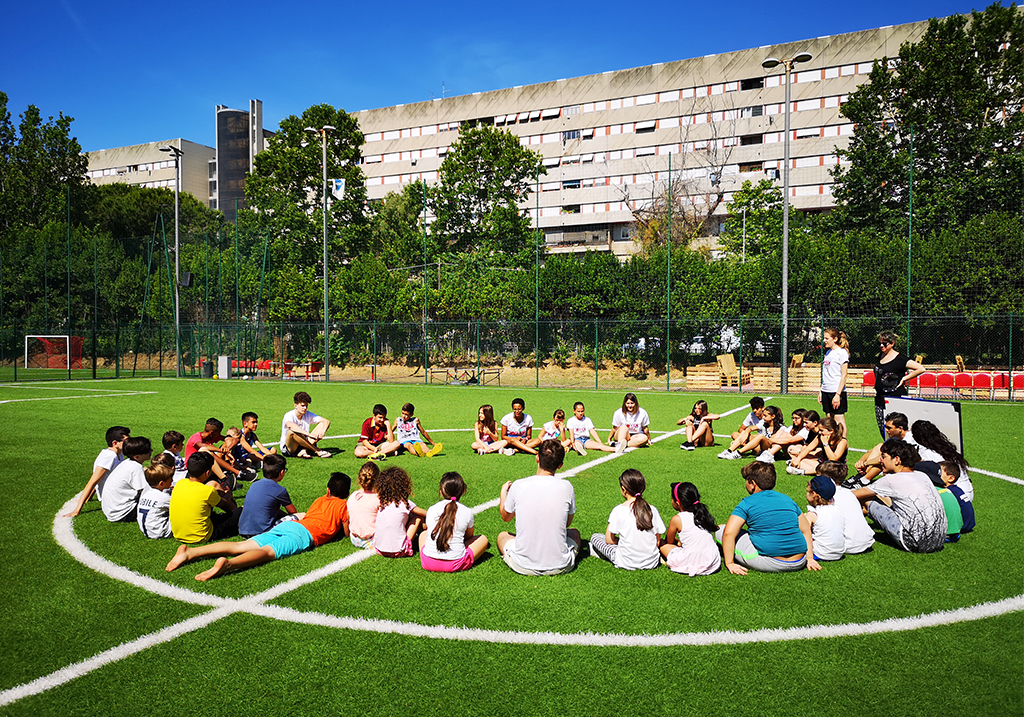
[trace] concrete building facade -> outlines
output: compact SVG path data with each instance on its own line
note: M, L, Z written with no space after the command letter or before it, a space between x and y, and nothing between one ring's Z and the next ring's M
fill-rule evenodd
M215 149L179 138L169 140L97 151L87 152L88 166L86 176L94 184L124 183L149 188L163 187L174 190L176 181L174 159L170 152L160 152L161 147L174 146L182 151L181 164L181 191L189 193L205 205L208 201L209 163L214 159Z
M250 101L249 111L232 109L222 105L216 106L216 158L210 162L208 203L211 208L220 209L232 224L236 219L236 210L245 208L244 186L246 177L253 169L255 156L266 148L266 140L275 134L263 129L263 112L262 101L255 99Z
M785 68L762 69L762 62L769 57L785 59L807 51L813 59L794 68L791 89L791 121L790 200L797 211L821 211L833 207L829 169L836 163L835 150L846 146L854 126L839 113L849 94L865 81L876 59L897 56L901 43L918 40L928 25L920 22L475 94L355 112L365 138L362 161L369 199L379 199L417 179L435 183L440 165L462 126L484 122L515 133L523 145L541 153L547 174L540 177L537 195L525 207L544 233L548 251L610 250L621 255L636 250L630 234L635 212L668 186L670 161L673 184L681 183L694 212L722 196L712 216L723 219L732 195L746 180L777 179L781 187L784 150ZM711 222L715 234L720 222Z

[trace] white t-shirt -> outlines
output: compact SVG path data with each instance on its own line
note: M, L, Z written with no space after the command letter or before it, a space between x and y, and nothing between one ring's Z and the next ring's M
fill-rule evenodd
M405 420L400 417L396 420L393 431L397 441L401 443L416 442L421 440L421 436L418 418L414 416L407 420Z
M743 427L748 427L753 428L759 431L763 430L764 424L764 420L758 417L752 410L745 418L742 424Z
M561 434L561 430L556 427L553 420L543 424L542 440L557 440Z
M574 415L566 421L566 427L573 439L590 438L590 430L594 429L594 425L590 418L585 416L582 420L578 419Z
M842 366L849 363L850 357L848 351L835 345L825 356L823 362L823 369L821 385L821 391L824 392L834 393L838 392L842 376Z
M426 514L426 538L422 550L425 556L439 560L459 560L465 553L465 532L474 526L474 515L472 510L461 503L457 503L457 509L448 551L444 552L438 550L436 543L431 535L440 518L443 511L452 502L449 500L443 500L429 507Z
M618 536L618 548L615 553L614 562L615 567L631 570L644 569L653 569L659 565L661 555L659 551L657 534L665 535L666 528L656 508L651 504L652 518L652 530L642 531L637 528L635 515L633 514L631 504L622 503L614 507L609 517L608 527L610 531Z
M506 547L506 553L521 567L539 572L567 569L574 559L574 552L570 547L573 543L567 536L567 521L576 511L574 488L570 482L553 476L538 475L513 481L506 496L505 511L515 514L516 537L513 543Z
M872 547L874 540L874 533L864 516L860 501L854 496L853 492L845 488L837 487L834 499L834 504L844 516L844 537L845 543L844 552L848 554L856 554L861 553Z
M94 489L94 493L98 499L101 498L101 488L110 472L120 464L125 459L116 452L109 448L101 450L93 463L93 473L99 468L105 469L106 474L97 484Z
M167 493L148 486L139 499L137 519L140 529L147 538L155 539L170 537L172 533L169 517L169 512L171 496Z
M174 475L172 479L172 488L179 480L188 478L187 467L186 463L183 457L166 448L163 452L171 456L174 460L175 464L174 471Z
M639 407L635 413L625 414L621 408L616 410L614 414L612 423L613 429L625 424L628 428L629 435L634 435L644 433L644 429L649 425L649 416L645 409Z
M834 504L818 506L807 506L807 512L816 514L817 518L812 527L813 552L816 559L829 561L839 560L845 553L845 517L841 509Z
M297 418L294 409L285 414L282 421L280 444L282 446L286 445L287 435L291 430L287 427L288 422L298 424L304 432L310 432L313 427L322 420L320 416L307 409L301 419Z
M378 551L386 553L395 553L401 551L407 535L406 531L409 513L417 506L410 499L407 505L393 502L385 506L381 506L377 514L374 538L374 546Z
M527 431L535 426L532 417L528 414L524 414L521 421L516 421L514 414L510 412L501 419L501 425L506 427L506 435L513 438L525 439Z
M101 494L101 506L105 515L110 522L118 522L135 513L139 494L149 487L144 475L144 467L136 461L131 459L122 461L113 471L107 475Z

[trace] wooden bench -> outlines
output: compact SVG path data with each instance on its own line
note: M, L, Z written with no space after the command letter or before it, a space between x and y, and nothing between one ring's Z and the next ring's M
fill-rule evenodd
M717 356L717 364L721 377L721 386L737 386L749 384L753 379L753 373L751 369L747 368L743 368L742 375L736 365L734 356L731 353Z

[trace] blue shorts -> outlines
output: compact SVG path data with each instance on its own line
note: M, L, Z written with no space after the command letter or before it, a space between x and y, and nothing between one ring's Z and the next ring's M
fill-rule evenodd
M578 442L583 446L587 445L585 444L592 438L588 435L584 435L586 436L581 436L573 439Z
M296 521L284 521L265 532L250 538L261 547L271 547L274 552L275 559L281 559L308 550L314 546L312 535L308 530Z

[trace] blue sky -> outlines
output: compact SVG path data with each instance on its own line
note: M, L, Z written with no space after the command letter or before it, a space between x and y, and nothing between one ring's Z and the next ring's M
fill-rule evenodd
M213 147L215 105L247 108L250 97L264 100L265 127L273 130L282 118L323 102L351 111L427 100L437 97L503 88L920 20L978 9L965 0L858 0L812 4L753 2L611 2L604 0L556 5L535 0L494 4L456 0L446 3L289 3L249 2L37 0L9 3L0 26L0 90L7 93L14 122L29 103L39 107L44 117L62 112L75 118L72 131L86 151L180 137Z

